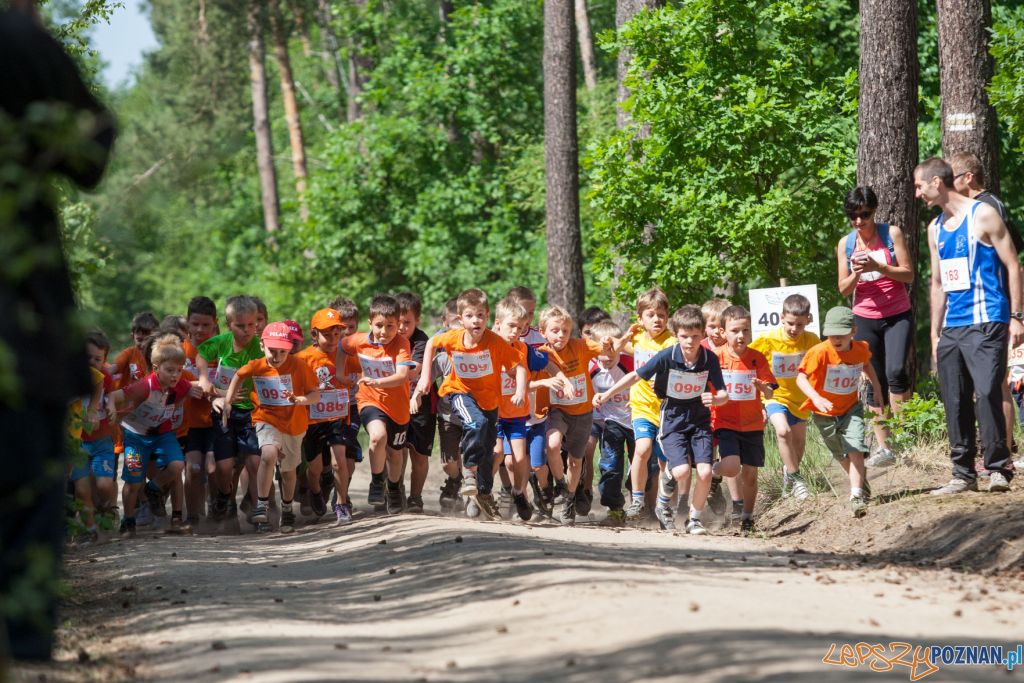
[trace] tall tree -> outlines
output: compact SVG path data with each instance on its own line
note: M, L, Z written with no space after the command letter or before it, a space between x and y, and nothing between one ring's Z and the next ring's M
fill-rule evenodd
M993 61L988 48L992 18L989 0L937 0L938 36L941 95L942 145L945 156L964 151L976 154L982 162L986 189L999 193L997 122L995 112L988 99L987 88L993 74Z
M300 214L303 221L308 220L308 210L305 197L307 173L307 167L303 134L290 58L288 48L288 40L280 11L279 0L269 0L268 5L270 22L278 68L282 96L290 142L293 169L300 208Z
M918 215L913 183L913 170L918 162L918 91L917 12L915 0L860 0L860 9L859 131L857 184L872 186L879 198L876 220L900 226L906 236L909 254L916 262L919 242ZM914 363L915 353L910 353L910 362ZM918 286L916 277L912 297Z
M339 56L339 48L332 24L332 13L328 0L318 0L317 11L316 15L319 25L322 47L321 51L324 63L324 70L327 81L340 97L341 93L341 82L345 75Z
M261 4L260 0L250 0L247 18L247 26L249 38L249 50L250 80L254 130L257 152L257 161L263 210L264 226L268 233L273 233L278 229L280 208L277 186L276 174L273 159L273 146L270 121L264 46L262 30Z
M348 51L347 108L347 118L349 123L360 120L363 116L361 97L370 73L373 68L373 60L367 53L368 47L362 35L361 24L367 10L368 0L350 0L354 13L358 18L359 26L349 30Z
M588 91L595 90L597 83L597 73L593 42L586 0L575 0L575 17L580 53L580 59L584 75L584 82Z
M306 9L304 0L292 0L291 7L303 52L304 57L309 57L312 53L312 49L308 23L306 17Z
M617 99L618 103L617 114L617 124L619 128L624 128L629 122L629 117L623 107L623 103L629 98L630 93L625 84L626 75L629 69L631 58L631 51L627 49L620 49L617 59ZM616 0L616 28L619 32L636 14L645 9L655 9L663 5L663 0Z
M584 291L579 213L578 149L576 115L576 77L573 0L544 0L544 38L543 61L544 85L544 130L548 264L547 299L551 303L560 305L576 316L582 309Z

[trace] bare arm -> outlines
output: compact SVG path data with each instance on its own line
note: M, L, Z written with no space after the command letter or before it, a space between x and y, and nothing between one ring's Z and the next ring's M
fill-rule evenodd
M822 413L826 413L832 410L833 406L832 402L821 395L811 384L805 373L802 372L797 375L797 385L811 401L817 411Z
M427 341L418 381L410 397L410 404L411 412L416 413L419 409L421 397L426 394L433 380L433 361L435 354L435 350L433 338Z
M399 386L407 382L410 369L409 365L398 365L394 374L384 378L368 378L364 377L359 380L359 383L376 388L389 388Z
M987 238L994 247L1007 272L1008 278L1008 294L1011 312L1022 311L1022 286L1021 269L1016 250L1006 227L994 208L984 203L977 208L976 219L979 232L982 239ZM1010 318L1009 339L1010 348L1016 348L1024 338L1024 322Z
M640 379L636 371L632 371L618 380L614 385L605 392L601 392L595 395L592 402L595 408L599 408L607 401L609 397L614 395L636 383Z
M854 264L854 269L852 272L848 266L845 249L846 236L839 241L836 254L837 258L838 286L839 291L842 296L850 296L855 289L860 275L864 270L857 264Z
M931 270L930 291L930 333L932 349L932 358L933 368L935 367L937 346L945 313L946 303L946 294L942 289L939 258L934 236L935 222L933 221L927 228Z

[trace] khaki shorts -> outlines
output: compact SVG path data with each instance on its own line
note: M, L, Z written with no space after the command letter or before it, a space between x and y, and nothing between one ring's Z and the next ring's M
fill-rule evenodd
M849 452L859 452L864 454L868 451L865 442L865 424L862 405L858 402L845 414L838 416L828 416L813 414L813 421L819 431L826 446L836 460L844 460Z
M279 464L282 471L293 471L299 466L302 456L302 442L305 434L291 435L283 433L275 427L267 423L256 422L255 427L258 444L261 449L266 446L276 446L279 451Z
M569 455L576 459L581 459L585 456L587 443L590 437L593 420L593 412L588 412L581 415L571 415L554 408L549 411L546 430L547 434L558 432L563 435L562 446Z

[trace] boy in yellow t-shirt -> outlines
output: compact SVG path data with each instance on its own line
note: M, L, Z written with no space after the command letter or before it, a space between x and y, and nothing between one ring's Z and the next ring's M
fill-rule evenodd
M630 504L626 511L626 521L636 521L647 507L645 492L650 476L657 471L656 466L664 467L664 456L658 443L661 399L655 394L652 381L638 380L630 389L630 404L635 441L634 456L630 464L630 471L632 495ZM614 351L633 355L634 369L638 370L660 351L677 343L675 336L668 331L669 303L667 296L660 288L654 287L641 294L637 301L637 315L640 321L632 325L624 336L614 341ZM652 488L650 494L652 501L657 492ZM656 455L655 459L650 458L652 453Z
M765 410L776 434L780 456L784 464L783 483L783 495L791 495L800 501L811 496L799 469L805 451L807 423L810 412L801 407L807 399L804 393L797 385L798 369L807 351L820 342L819 336L805 330L811 320L811 304L807 298L799 294L793 294L784 299L780 327L753 341L749 347L760 352L770 361L773 373L779 385L771 398L765 400Z

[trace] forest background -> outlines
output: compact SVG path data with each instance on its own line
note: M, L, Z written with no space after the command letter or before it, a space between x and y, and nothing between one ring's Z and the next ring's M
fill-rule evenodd
M585 304L628 309L637 292L657 283L668 291L673 305L701 302L718 291L745 303L748 287L818 283L822 310L840 301L835 286L835 243L848 229L841 198L857 183L860 38L862 1L576 0L572 66L555 71L545 49L545 5L538 0L151 0L149 10L159 46L148 54L130 86L104 92L87 28L118 4L110 0L51 0L42 6L48 21L78 56L84 71L118 118L120 133L107 179L95 195L64 189L63 224L79 302L93 323L127 344L130 317L139 310L182 314L189 297L256 293L267 302L273 319L304 319L341 293L363 306L376 291L421 292L428 314L465 287L480 286L494 297L521 283L550 299L548 243L552 171L545 172L545 87L569 79L578 148L578 185L562 183L579 197L578 228ZM991 5L994 75L988 93L998 115L996 186L1018 225L1024 224L1024 3L996 2ZM943 153L936 5L916 2L917 94L907 111L917 125L919 158ZM919 333L927 331L926 288L917 287ZM931 216L922 206L912 221L917 235ZM574 265L556 258L554 275ZM620 50L632 60L616 69ZM884 206L907 200L882 196Z

